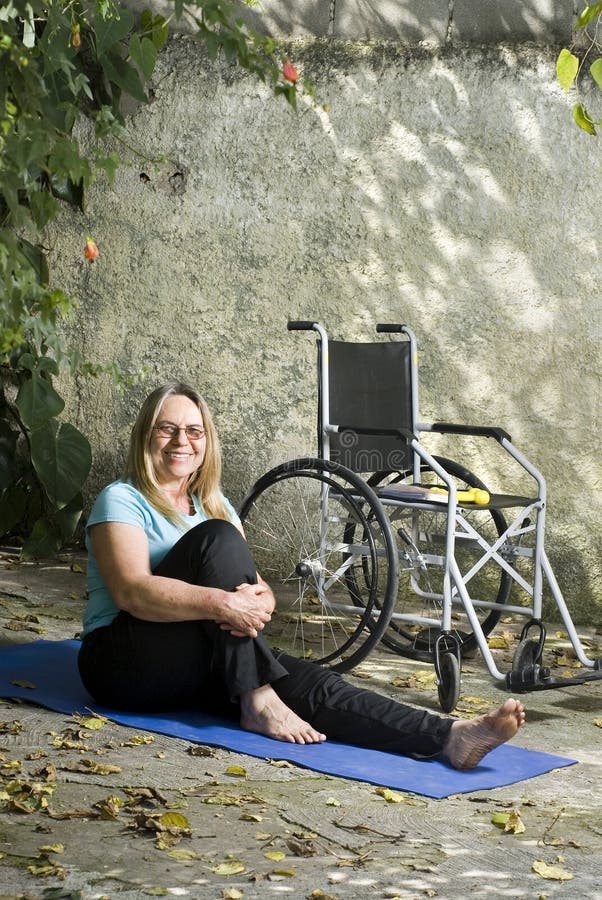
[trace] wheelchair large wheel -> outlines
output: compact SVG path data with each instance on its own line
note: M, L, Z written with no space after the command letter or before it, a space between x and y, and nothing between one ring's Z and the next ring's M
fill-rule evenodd
M239 513L258 571L273 589L277 600L276 610L264 633L271 646L344 672L360 662L380 640L388 624L397 591L398 565L397 546L386 515L377 497L359 476L337 464L322 459L304 458L285 463L271 470L258 480L242 503ZM351 528L353 543L344 539ZM350 580L357 585L355 591L349 591Z
M386 507L393 529L397 535L400 564L400 588L394 611L383 641L386 646L402 655L420 659L431 659L436 639L441 630L434 626L422 627L398 619L399 614L414 614L434 619L441 617L443 589L443 567L447 511L443 503L440 510L431 504L423 509L410 509L406 507ZM472 600L503 605L509 600L512 577L493 560L488 560L466 584ZM490 545L507 530L506 519L499 510L473 507L461 510L465 521ZM477 640L459 597L452 610L452 630L459 642L461 655L466 656L477 648ZM469 574L483 554L477 540L468 534L456 540L456 560L463 575ZM442 457L434 458L454 479L458 490L476 488L487 490L485 484L464 466ZM413 483L413 475L407 472L380 472L371 477L367 483L377 492L389 484ZM490 633L500 619L501 610L475 604L475 610L485 637ZM437 480L431 470L425 470L421 477L433 483Z

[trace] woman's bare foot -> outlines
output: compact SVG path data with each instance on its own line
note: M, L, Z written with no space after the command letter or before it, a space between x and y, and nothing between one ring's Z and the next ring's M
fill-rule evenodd
M241 698L241 713L240 724L243 729L265 735L274 739L302 744L322 742L327 739L325 735L317 731L309 724L295 714L278 696L270 685L265 685L257 689L246 693Z
M521 703L514 699L508 699L499 709L472 720L459 720L454 722L441 755L448 760L452 766L458 769L473 769L487 753L512 738L525 721L525 712Z

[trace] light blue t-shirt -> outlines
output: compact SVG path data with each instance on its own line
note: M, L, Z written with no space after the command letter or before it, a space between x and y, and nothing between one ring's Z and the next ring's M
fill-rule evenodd
M89 535L90 526L107 522L117 522L136 526L142 529L148 537L150 566L153 570L181 537L184 532L152 506L140 491L128 482L116 481L107 486L98 496L94 504L86 525L86 545L88 552L87 576L88 600L83 621L83 633L87 634L96 628L110 624L119 611L101 577L95 558ZM189 527L193 527L209 518L196 497L193 497L196 514L183 517ZM229 500L223 497L231 521L235 524L241 523Z

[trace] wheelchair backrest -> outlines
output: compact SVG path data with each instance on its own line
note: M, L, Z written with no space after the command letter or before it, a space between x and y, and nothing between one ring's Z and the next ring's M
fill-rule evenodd
M328 433L322 428L323 386L320 379L318 431L320 456L328 445L331 459L357 472L389 471L411 468L412 455L405 439L401 436L358 433L355 429L403 429L414 433L416 412L412 408L412 385L411 346L408 340L373 343L353 343L329 340L328 345L328 380L329 424L344 427L340 433ZM318 341L319 370L321 349Z

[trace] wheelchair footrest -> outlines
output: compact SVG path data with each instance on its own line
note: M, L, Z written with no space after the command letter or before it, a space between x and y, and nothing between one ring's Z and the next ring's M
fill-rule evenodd
M516 693L525 693L538 690L555 689L573 685L579 685L591 681L602 680L602 670L597 666L577 675L569 677L551 676L549 668L535 665L519 671L514 670L506 673L506 688L510 691Z

